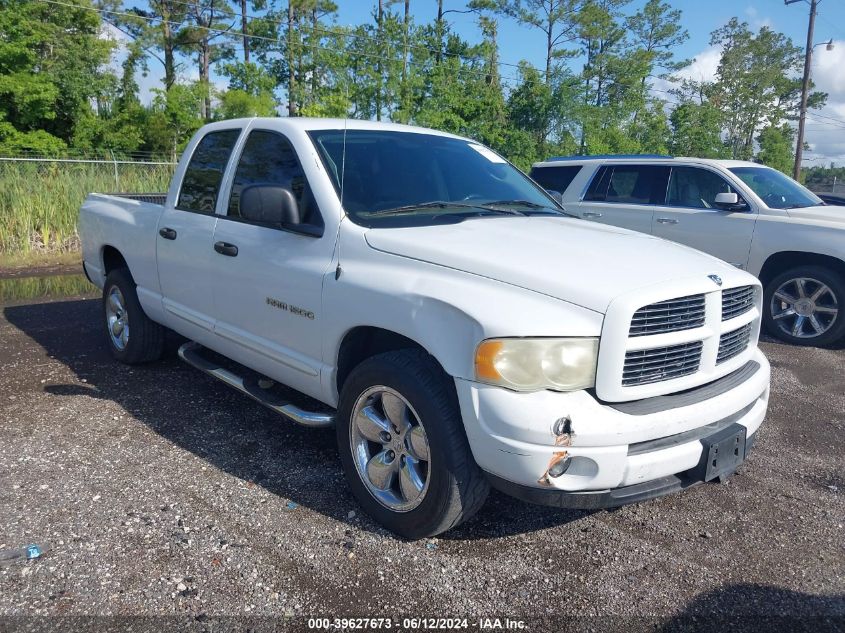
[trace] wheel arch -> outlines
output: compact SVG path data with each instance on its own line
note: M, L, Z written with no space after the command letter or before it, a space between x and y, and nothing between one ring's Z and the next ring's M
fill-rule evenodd
M830 269L845 277L845 261L832 256L800 251L782 251L768 256L760 272L759 278L764 288L779 274L791 268L804 265L814 265Z
M422 344L404 335L389 329L373 326L356 326L347 331L341 341L337 354L335 385L338 395L341 391L344 383L354 368L367 359L382 353L404 349L418 349L430 355L436 359Z
M107 244L102 247L101 252L101 258L103 274L103 277L107 276L111 271L121 268L129 269L128 263L120 251L116 247Z

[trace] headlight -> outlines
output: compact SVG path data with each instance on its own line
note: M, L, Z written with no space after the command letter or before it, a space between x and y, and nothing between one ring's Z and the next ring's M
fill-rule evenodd
M479 381L496 385L519 391L534 391L546 389L561 391L571 391L594 387L598 349L598 338L503 338L485 340L477 348L475 361L476 377Z

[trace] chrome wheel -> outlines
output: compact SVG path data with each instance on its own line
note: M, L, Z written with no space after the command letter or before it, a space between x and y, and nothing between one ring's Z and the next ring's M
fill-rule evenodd
M108 330L112 343L116 349L123 351L127 346L129 339L129 327L128 316L123 295L117 286L112 286L108 294L106 302L106 317Z
M353 409L349 435L354 463L359 476L372 496L384 506L393 511L406 512L416 508L424 498L429 485L430 460L428 439L419 418L410 403L398 392L386 386L375 386L368 389L358 397Z
M782 332L792 337L808 339L820 336L828 331L837 320L839 308L837 297L828 285L816 279L808 277L797 277L786 281L778 287L772 296L770 308L773 321Z

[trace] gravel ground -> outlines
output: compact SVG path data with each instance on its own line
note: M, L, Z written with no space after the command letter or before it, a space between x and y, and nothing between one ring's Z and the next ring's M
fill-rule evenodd
M742 630L845 630L845 394L843 388L845 350L800 349L769 342L762 345L773 364L772 406L748 462L728 484L707 484L676 495L610 512L564 511L531 506L494 492L477 518L437 539L409 543L392 536L363 515L345 487L331 432L301 429L278 419L257 404L179 362L172 352L164 362L133 369L112 362L100 334L98 300L74 298L0 307L0 550L37 542L51 547L46 557L0 568L0 630L76 620L12 616L179 616L179 622L218 623L217 616L236 616L306 627L306 617L392 617L395 629L403 617L466 616L472 629L481 617L523 619L532 630L560 630L562 625L678 630L716 622Z

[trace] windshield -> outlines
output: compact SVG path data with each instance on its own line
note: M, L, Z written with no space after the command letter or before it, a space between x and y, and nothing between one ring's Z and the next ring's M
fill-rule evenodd
M564 214L554 201L525 175L488 148L470 141L430 134L394 131L370 130L320 130L309 133L330 173L344 209L354 222L368 226L406 226L460 221L472 217L548 214Z
M736 175L758 195L769 208L786 209L808 207L823 204L820 198L794 180L780 172L768 167L736 167L729 170Z

